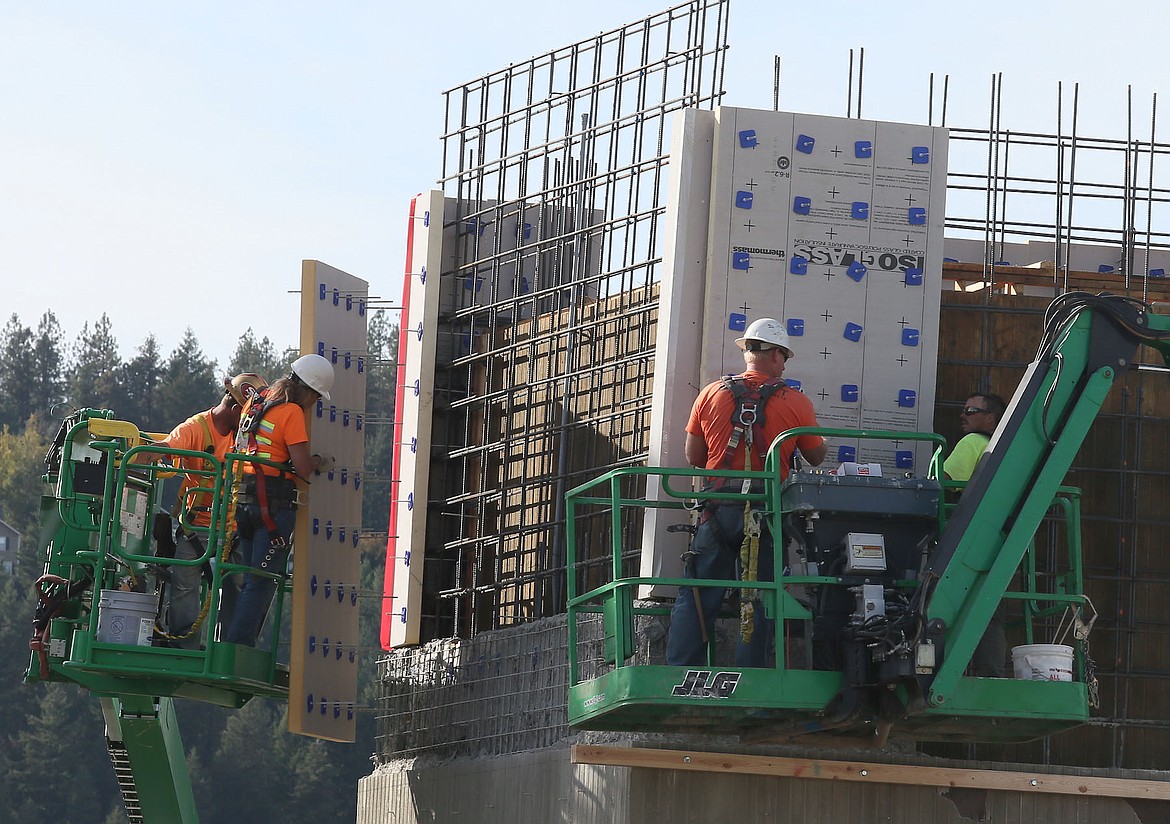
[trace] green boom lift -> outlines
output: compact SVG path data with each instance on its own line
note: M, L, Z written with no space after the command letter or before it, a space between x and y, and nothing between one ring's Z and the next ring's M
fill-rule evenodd
M45 556L44 574L37 580L38 603L26 682L53 681L78 684L100 697L106 725L107 744L131 822L194 824L198 819L173 704L176 696L237 709L256 695L287 700L290 673L271 651L217 641L211 630L204 649L174 649L155 622L169 570L181 565L214 568L204 588L203 626L214 629L218 617L220 588L225 577L253 569L229 563L221 556L228 535L231 479L245 456L229 454L222 463L210 454L146 446L135 424L116 419L110 410L80 409L65 420L46 458L40 513L40 546ZM188 494L206 491L212 495L211 527L184 526L197 533L206 549L202 558L185 560L160 556L152 545L154 513L159 512L164 481L174 472L164 458L198 457L200 482ZM279 584L272 614L277 627L288 591L282 574L272 574Z
M939 468L943 438L925 433L797 429L779 436L763 472L722 472L727 479L754 479L762 492L748 494L774 536L775 569L787 571L774 582L735 582L629 575L622 548L649 507L663 507L682 521L693 502L692 479L716 474L709 470L619 469L568 493L570 722L581 729L737 733L746 741L791 741L808 735L879 746L892 738L947 741L1025 741L1084 724L1095 701L1095 678L1085 649L1095 613L1084 592L1079 537L1079 492L1061 484L1119 372L1134 366L1139 345L1148 345L1170 363L1170 320L1131 298L1077 292L1057 298L1046 313L1044 337L985 453L957 503L950 502ZM635 623L668 610L636 596L643 587L710 586L755 590L775 624L774 667L742 668L719 664L712 641L706 667L669 667L644 651L635 654ZM817 470L794 470L782 484L777 459L779 441L810 431L862 439L935 441L939 446L924 477L839 476ZM1060 617L1072 631L1071 679L1033 680L967 674L974 652L1005 599L1022 609L1025 640L1031 644L1037 619ZM1064 551L1038 563L1032 548L1040 524L1055 511L1064 517ZM639 492L647 475L658 475L664 501L651 501ZM741 506L745 495L703 495Z

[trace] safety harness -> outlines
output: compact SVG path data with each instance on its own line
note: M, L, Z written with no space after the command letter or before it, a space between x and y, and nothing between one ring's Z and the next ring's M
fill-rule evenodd
M782 378L772 378L755 387L750 386L742 376L728 376L721 378L722 387L732 394L735 404L731 417L732 431L720 463L721 469L734 470L733 460L740 443L744 444L744 470L752 471L753 454L759 457L760 468L764 466L768 445L764 431L766 407L773 394L786 386ZM750 479L745 479L743 493L750 492Z
M270 544L260 565L261 570L267 571L278 554L287 548L288 542L278 531L270 510L270 504L283 503L290 507L296 504L296 487L289 470L282 468L278 476L269 476L261 466L255 466L253 474L245 475L237 499L237 503L249 503L253 494L260 510L262 520L270 536ZM262 418L270 410L289 401L285 397L267 398L267 390L260 390L255 397L249 398L241 417L237 432L236 451L253 456L258 455L258 434ZM269 490L270 481L275 486Z
M772 378L754 387L747 383L742 376L725 376L721 379L722 387L732 395L735 405L731 415L732 431L720 462L720 468L734 470L733 459L741 442L744 448L744 471L752 471L756 457L762 470L766 459L766 451L769 446L764 431L766 407L772 396L786 386L782 378ZM759 547L762 530L763 513L753 508L751 498L744 502L743 538L740 548L741 581L758 582ZM757 589L742 589L740 593L740 634L745 645L750 641L754 628L754 614ZM740 494L749 495L753 484L751 478L744 478ZM704 507L703 522L713 517L713 507L709 504ZM721 542L728 546L731 542L718 530Z

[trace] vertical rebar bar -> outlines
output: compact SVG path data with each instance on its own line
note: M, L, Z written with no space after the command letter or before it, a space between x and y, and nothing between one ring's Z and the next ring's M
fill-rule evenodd
M927 122L929 126L933 126L934 87L934 74L932 71L929 75L928 88L928 115Z
M1074 210L1076 195L1076 165L1078 149L1079 91L1079 83L1074 83L1073 92L1073 106L1070 136L1068 178L1068 204L1065 243L1065 260L1066 264L1061 285L1061 291L1068 291L1071 273L1071 251L1074 228Z
M857 119L862 119L862 103L864 72L864 57L865 51L863 46L859 50L859 61L857 77Z
M1148 179L1146 193L1146 224L1144 250L1142 292L1142 300L1147 301L1149 297L1149 282L1151 267L1151 249L1153 233L1154 190L1155 170L1155 158L1157 151L1156 134L1157 94L1153 93L1151 103L1151 110Z
M847 103L846 118L852 118L852 113L853 92L854 74L854 51L851 47L849 51L847 95Z
M1056 149L1056 164L1054 234L1053 298L1060 291L1057 284L1065 260L1063 256L1062 241L1064 226L1064 213L1065 159L1063 129L1063 83L1058 81L1057 88L1057 125L1055 145Z
M942 101L942 109L940 126L945 128L947 125L947 107L949 95L949 73L944 78Z
M1122 204L1122 216L1121 253L1118 264L1122 272L1124 287L1127 293L1131 285L1132 269L1134 249L1134 229L1136 202L1136 176L1137 164L1135 156L1137 150L1133 133L1133 103L1132 84L1127 87L1126 104L1126 143L1123 163L1124 173Z
M781 72L781 58L778 54L774 56L773 108L773 111L780 111L780 94Z

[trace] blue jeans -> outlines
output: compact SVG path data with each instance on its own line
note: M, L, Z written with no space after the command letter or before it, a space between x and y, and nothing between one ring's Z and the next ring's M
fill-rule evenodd
M215 631L215 640L226 640L226 633L234 616L243 576L239 574L226 574L221 577L220 584L218 613ZM227 563L236 564L244 564L239 544L238 532L233 538L234 544L227 558ZM219 559L213 559L213 568L219 564Z
M200 613L202 602L202 565L182 566L174 565L170 567L170 585L168 597L168 633L176 637L171 641L174 647L195 650L200 648L200 632L192 632L192 628ZM194 560L204 555L204 539L181 531L176 538L175 559Z
M295 524L295 508L281 508L272 513L276 534L284 540L284 547L280 549L272 548L272 534L264 524L258 504L253 503L237 507L237 524L240 539L239 548L243 562L252 567L274 573L284 573L290 548L290 540ZM253 647L261 630L277 585L276 580L265 576L246 574L238 595L234 611L224 641Z
M714 586L698 587L703 620L701 625L695 603L695 587L681 586L672 610L667 643L667 664L678 666L706 666L707 645L702 638L713 638L715 622L727 592L726 588ZM701 579L738 580L740 576L740 550L743 539L743 505L718 506L711 517L700 525L691 543L691 551L697 554L684 572L684 577ZM749 643L737 642L734 665L742 667L766 667L769 650L773 648L774 620L765 618L763 604L756 598L754 614L754 629ZM771 536L765 525L762 531L759 544L758 580L771 581L774 577L774 562Z

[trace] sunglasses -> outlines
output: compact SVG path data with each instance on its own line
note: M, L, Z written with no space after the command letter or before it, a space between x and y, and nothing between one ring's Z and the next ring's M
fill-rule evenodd
M966 407L960 410L960 415L968 415L983 414L990 411L987 409L976 407Z

